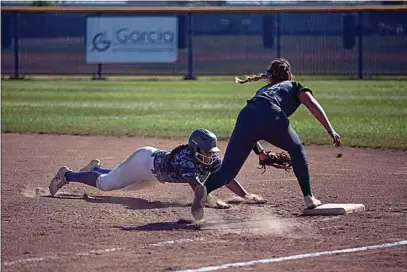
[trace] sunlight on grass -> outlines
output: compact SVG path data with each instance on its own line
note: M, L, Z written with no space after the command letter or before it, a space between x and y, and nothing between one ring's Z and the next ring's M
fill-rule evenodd
M2 81L2 132L34 132L91 135L178 137L187 137L192 130L198 127L204 127L214 131L222 139L229 138L239 111L262 84L235 85L230 79L207 81L102 81ZM405 123L407 116L407 98L406 81L362 80L337 80L317 81L308 79L300 82L312 89L315 96L323 106L330 120L343 139L345 145L356 146L407 149L407 129ZM293 127L306 144L330 144L330 139L318 121L302 106L290 119Z

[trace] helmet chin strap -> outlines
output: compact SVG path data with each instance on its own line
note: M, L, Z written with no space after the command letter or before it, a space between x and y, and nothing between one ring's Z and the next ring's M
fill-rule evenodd
M195 152L195 156L197 160L201 163L205 165L210 165L214 163L215 161L219 156L216 152L210 153L213 155L209 156L206 156L198 152ZM209 162L205 162L205 158L207 161ZM201 157L202 159L199 158Z

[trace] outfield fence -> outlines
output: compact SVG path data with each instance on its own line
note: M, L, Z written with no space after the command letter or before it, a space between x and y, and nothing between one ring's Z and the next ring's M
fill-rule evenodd
M17 78L27 75L94 75L97 79L107 75L183 75L187 78L203 75L235 75L263 72L271 59L285 56L292 64L296 75L341 75L359 77L378 75L407 75L407 5L383 6L378 5L354 7L274 7L232 8L228 7L194 8L108 8L102 7L90 8L68 7L2 7L2 45L1 58L2 74ZM171 30L160 31L164 26ZM117 31L110 36L111 29Z

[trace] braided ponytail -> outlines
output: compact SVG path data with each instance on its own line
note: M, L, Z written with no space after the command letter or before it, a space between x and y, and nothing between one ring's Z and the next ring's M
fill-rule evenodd
M256 82L260 80L264 80L273 81L273 82L278 81L291 80L292 76L291 71L291 66L287 59L282 58L278 58L278 59L273 60L268 67L266 71L266 73L260 73L256 75L250 76L246 76L246 79L241 79L237 77L235 77L235 83L242 84L249 82Z
M237 77L235 77L235 83L242 84L249 82L255 82L263 79L267 79L268 78L267 75L263 73L259 73L259 74L252 76L246 76L246 79L244 80Z

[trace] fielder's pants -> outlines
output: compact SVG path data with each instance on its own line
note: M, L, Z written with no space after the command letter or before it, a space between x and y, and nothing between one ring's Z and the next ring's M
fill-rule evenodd
M264 140L279 148L287 151L290 155L292 159L293 167L294 172L300 184L301 189L304 195L311 195L311 189L307 158L303 145L295 131L291 128L290 123L285 113L281 111L280 107L265 99L259 98L248 100L248 104L241 110L237 119L235 127L230 139L223 159L222 166L216 171L212 173L205 183L208 193L219 188L234 179L237 175L257 141Z
M104 191L108 191L125 188L131 190L135 190L156 185L156 184L160 183L152 173L154 158L151 154L158 149L151 147L144 147L137 150L130 156L107 174L103 174L99 176L96 182L97 188Z

